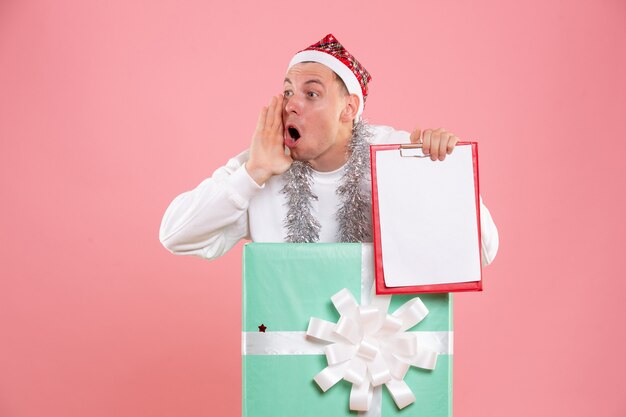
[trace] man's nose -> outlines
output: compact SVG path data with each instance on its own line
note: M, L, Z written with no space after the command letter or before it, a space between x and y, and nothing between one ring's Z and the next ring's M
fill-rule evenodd
M293 96L285 99L286 101L285 106L285 110L287 113L291 113L300 114L301 108L301 102L297 97L296 95Z

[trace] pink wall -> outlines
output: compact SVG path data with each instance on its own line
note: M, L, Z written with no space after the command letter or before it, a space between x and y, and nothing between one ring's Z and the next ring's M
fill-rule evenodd
M225 160L248 145L260 106L280 90L283 72L292 53L332 31L362 61L374 76L365 116L371 121L410 130L414 125L445 128L480 143L482 194L500 229L501 250L494 264L485 270L486 292L456 296L455 412L457 416L626 416L622 379L626 371L625 234L624 118L626 109L626 4L621 0L503 2L499 1L355 2L320 1L313 4L252 2L248 4L199 1L5 1L0 2L0 275L0 417L240 416L240 246L216 263L169 255L156 238L162 213L175 194L194 186Z

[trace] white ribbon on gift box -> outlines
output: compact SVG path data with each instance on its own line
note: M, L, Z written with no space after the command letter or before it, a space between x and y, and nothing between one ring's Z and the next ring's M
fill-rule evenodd
M350 409L356 411L368 411L373 397L373 388L385 384L397 406L401 409L414 402L416 398L403 379L411 365L430 370L435 369L438 353L418 344L416 336L411 332L405 332L426 317L428 310L418 296L406 302L392 314L387 314L391 296L373 296L369 305L359 306L349 289L342 289L331 298L340 316L339 322L335 323L315 318L310 319L307 335L322 341L331 343L324 348L328 366L313 378L324 392L343 379L353 384L350 396Z
M341 316L337 324L312 317L307 332L242 332L242 354L262 355L267 354L298 354L309 355L326 354L328 366L313 378L324 392L342 379L353 384L350 399L350 409L358 411L361 417L381 417L382 384L386 385L397 406L401 409L415 401L413 393L403 379L411 365L427 369L435 369L437 354L452 354L452 332L404 332L419 322L428 314L428 310L418 297L409 300L392 314L387 314L391 296L379 296L374 294L373 286L372 245L362 244L361 303L360 307L349 290L343 289L330 298Z

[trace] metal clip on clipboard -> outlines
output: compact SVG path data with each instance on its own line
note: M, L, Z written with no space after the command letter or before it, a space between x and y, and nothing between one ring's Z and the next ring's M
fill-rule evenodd
M422 143L413 143L411 144L405 144L401 145L399 150L401 157L408 157L425 158L430 156L425 154L421 151Z

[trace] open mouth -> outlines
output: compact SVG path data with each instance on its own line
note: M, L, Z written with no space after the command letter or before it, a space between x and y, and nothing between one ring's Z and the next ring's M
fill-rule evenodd
M284 145L290 149L294 149L297 146L298 140L302 138L302 135L299 129L295 123L288 123L285 125L284 136Z
M298 130L294 127L289 127L288 130L289 136L295 141L299 139L300 138L300 134Z

